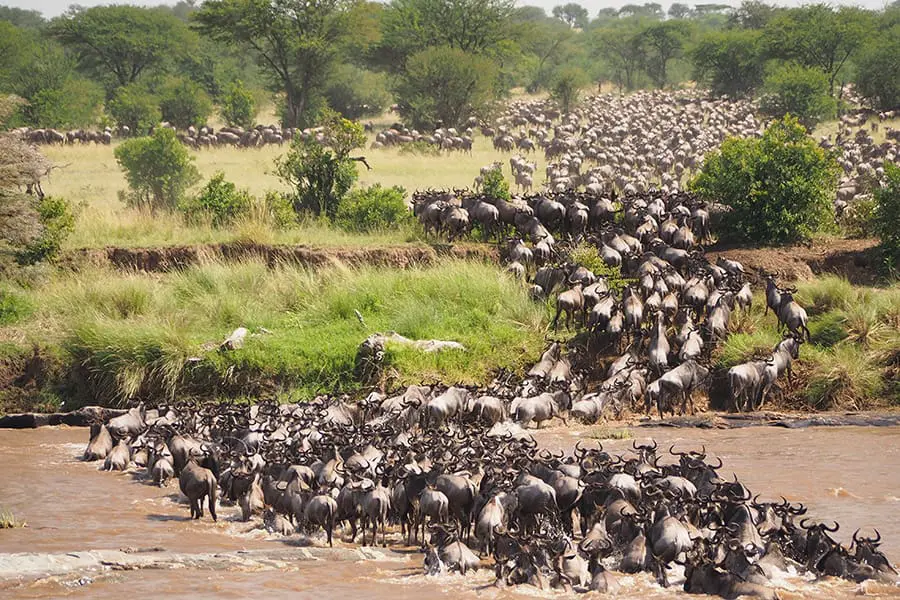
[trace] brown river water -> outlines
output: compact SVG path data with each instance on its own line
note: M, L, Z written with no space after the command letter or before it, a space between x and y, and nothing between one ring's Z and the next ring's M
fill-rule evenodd
M188 507L180 502L176 481L164 490L145 483L134 473L100 473L96 464L78 461L89 436L86 429L45 428L25 431L0 430L0 507L28 524L26 528L0 530L0 566L6 553L61 553L85 550L159 547L178 552L196 553L284 547L285 541L237 521L237 507L221 506L219 523L188 521ZM810 517L841 522L838 538L846 543L856 528L878 527L884 539L882 548L895 565L900 553L900 427L823 427L803 429L753 427L728 430L642 428L631 430L642 439L653 437L663 447L675 442L678 449L705 445L709 454L723 459L722 476L733 473L764 499L783 497L808 505ZM310 561L275 570L154 569L81 573L32 581L0 581L0 598L108 598L128 596L135 598L243 598L260 594L268 598L394 600L436 598L560 598L568 595L522 586L511 591L492 588L492 569L464 577L453 575L436 578L422 575L422 555L403 549L384 561ZM787 574L776 581L783 598L842 598L860 596L900 598L899 587L829 580L813 582L795 574ZM670 589L661 589L645 575L621 576L622 596L638 598L683 598L676 568ZM536 433L542 445L552 449L570 449L578 439L587 439L584 428L554 427ZM607 450L624 450L631 441L604 441ZM313 546L324 542L315 536Z

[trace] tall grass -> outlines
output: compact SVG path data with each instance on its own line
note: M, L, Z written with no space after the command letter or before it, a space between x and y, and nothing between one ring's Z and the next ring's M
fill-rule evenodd
M340 265L315 271L287 264L269 268L262 262L251 260L238 263L206 262L180 272L161 275L96 269L57 277L41 288L24 292L42 300L34 315L16 324L27 339L60 344L72 364L79 393L115 405L135 398L168 397L181 393L211 394L258 394L287 393L304 399L317 393L357 389L352 370L357 347L370 333L393 331L412 339L441 339L461 342L467 350L429 354L389 344L385 364L394 384L428 381L483 383L500 367L522 370L542 349L546 310L532 302L521 285L493 267L480 263L448 261L425 267L400 270L373 267L349 268ZM253 331L242 349L225 352L211 350L239 325Z
M816 409L862 409L900 402L900 387L895 382L900 369L900 287L880 288L857 287L837 276L827 276L799 284L795 299L808 310L811 341L802 346L797 370L801 380L792 393L793 405ZM781 338L776 328L777 321L774 315L763 316L764 302L761 297L754 297L754 307L749 315L737 319L747 331L735 333L716 351L716 364L723 369L768 354Z

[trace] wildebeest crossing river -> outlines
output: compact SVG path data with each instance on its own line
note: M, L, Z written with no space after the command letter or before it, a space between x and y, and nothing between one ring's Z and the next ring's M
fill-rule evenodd
M162 489L146 484L130 473L112 475L96 471L96 464L78 461L85 445L86 429L47 428L23 431L0 431L0 505L29 527L0 531L0 571L14 570L22 552L35 553L50 563L55 556L90 550L161 549L184 556L220 553L223 557L299 549L297 536L281 538L239 521L238 507L221 506L219 522L191 521L175 485ZM635 433L656 439L661 447L673 443L685 448L705 444L708 452L724 460L723 476L734 474L762 497L805 503L812 519L837 520L842 525L835 538L847 544L857 527L871 536L871 526L877 526L884 539L881 549L892 559L900 554L900 473L900 428L841 427L794 429L760 427L732 430L646 428ZM367 556L344 556L342 560L273 560L190 567L120 571L115 564L62 572L46 577L5 577L0 583L5 598L98 597L246 597L264 593L268 597L460 598L562 597L563 591L542 592L530 586L502 589L492 588L493 570L484 570L464 578L456 574L439 578L422 575L422 555L400 544L400 533L389 535L396 542ZM862 584L833 579L813 583L803 576L787 576L778 582L781 598L827 598L856 596L862 589L877 597L900 597L900 588L869 582ZM621 577L622 596L667 598L684 597L675 575L670 590L659 587L648 573ZM558 427L536 432L540 444L552 450L571 448L577 439L585 439L590 429ZM623 451L632 445L630 441L604 441L606 450ZM326 546L318 533L310 539L311 548ZM356 548L336 540L336 548Z

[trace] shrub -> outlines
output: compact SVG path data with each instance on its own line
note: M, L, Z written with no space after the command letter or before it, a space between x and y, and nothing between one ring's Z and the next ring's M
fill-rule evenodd
M225 180L223 172L217 172L205 185L197 196L181 203L179 207L189 221L194 222L207 218L215 228L232 224L236 218L246 214L250 211L253 199L247 190L238 190L235 184Z
M896 24L892 29L873 36L870 42L864 49L855 62L856 85L858 90L863 96L872 100L875 107L881 110L889 110L900 107L900 63L897 59L900 54L900 24Z
M175 209L182 198L186 190L199 179L199 174L188 151L177 139L174 131L167 128L158 128L152 136L126 141L116 148L114 153L118 163L124 171L132 193L126 196L126 203L141 208L146 208L151 211Z
M883 271L889 276L896 277L900 272L900 228L898 224L900 220L900 168L891 162L884 162L886 184L874 191L875 203L873 226L873 230L880 240L879 250L881 254Z
M765 78L763 86L763 95L760 101L760 109L765 113L780 118L788 114L794 115L807 127L811 129L817 122L834 116L837 104L830 94L830 86L828 78L821 70L789 63L779 65Z
M272 191L268 191L261 202L258 202L256 206L262 210L264 217L276 227L280 229L287 228L297 223L297 216L294 210L290 199L280 192Z
M508 201L511 199L509 185L500 169L492 169L483 176L482 191L487 196L494 199L500 199Z
M707 199L725 204L731 209L723 218L723 237L735 241L748 241L758 244L782 244L803 240L833 224L832 199L835 195L839 168L834 158L814 142L795 118L787 116L769 125L761 139L727 139L718 151L708 154L701 171L691 182L690 187Z
M358 119L362 117L381 114L390 103L391 97L387 87L387 76L383 73L377 73L351 65L339 65L333 72L331 78L324 91L324 95L328 102L329 106L349 119Z
M854 200L844 211L839 219L839 223L843 231L850 237L861 238L872 236L876 225L875 216L875 202L874 197L866 196Z
M350 190L357 177L355 160L348 155L351 151L362 146L366 139L361 125L352 122L331 111L326 111L323 126L324 142L296 136L287 155L276 160L276 171L280 178L294 189L291 199L296 212L308 211L317 216L332 218L336 215L340 202Z
M348 231L366 232L394 227L410 221L411 215L405 201L406 192L402 187L396 186L388 188L376 184L366 188L356 189L346 196L340 203L335 220L338 226Z
M41 232L37 238L30 242L21 250L17 254L17 260L20 264L29 265L44 261L52 261L58 256L63 242L68 235L74 230L75 222L75 216L68 202L64 199L47 196L37 202L36 208L42 228Z
M598 277L602 277L606 279L610 289L616 290L620 290L626 286L628 281L622 277L620 267L610 267L603 261L598 249L594 245L587 243L581 243L573 249L570 255L570 260L574 263L583 266L588 269Z
M248 129L254 125L256 114L256 105L253 94L243 85L242 81L238 80L229 85L222 102L221 112L224 120L230 126L236 126Z
M185 129L192 125L204 125L212 112L212 103L208 96L201 86L186 78L174 77L167 80L163 85L160 91L160 109L164 120L181 129Z
M141 84L133 83L119 88L107 106L108 111L118 125L128 127L131 135L138 136L146 135L162 120L162 114L159 107L159 100Z
M37 127L71 128L88 127L95 123L103 100L103 91L98 85L89 80L71 77L58 88L50 87L42 89L33 95L28 103L27 112L30 123Z
M554 80L551 87L551 96L558 104L563 114L569 114L578 101L581 88L587 84L588 78L586 74L580 69L574 67L570 67L561 70Z

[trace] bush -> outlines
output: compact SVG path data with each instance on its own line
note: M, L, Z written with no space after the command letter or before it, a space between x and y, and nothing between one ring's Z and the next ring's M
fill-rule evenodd
M68 202L64 199L47 196L37 202L36 208L42 228L41 232L37 238L30 242L21 250L17 254L17 260L20 264L29 265L44 261L53 261L59 254L63 241L74 230L75 222L75 216Z
M317 216L335 217L341 201L347 194L358 177L354 159L348 155L351 151L362 146L366 139L361 125L352 122L331 111L326 111L322 127L325 141L321 143L314 139L306 139L302 136L296 136L287 155L276 160L276 171L280 178L294 189L291 199L296 212L308 211Z
M230 84L222 101L222 105L221 109L222 117L229 126L235 126L248 129L253 127L257 111L253 94L247 89L243 85L242 81L238 80Z
M401 99L400 106L401 115L416 128L431 129L440 123L447 127L456 127L464 125L468 118L482 111L496 96L497 66L488 58L471 54L457 48L443 47L431 47L413 55L406 61L406 69L402 72L395 91L397 97Z
M186 190L199 179L199 174L188 151L177 139L174 130L160 127L152 136L126 141L116 148L114 153L118 163L123 170L132 192L125 197L127 204L152 211L175 209L183 197Z
M485 195L496 200L499 199L509 201L511 198L509 185L500 169L492 169L483 176L482 190Z
M779 119L790 113L798 118L810 130L815 124L825 119L833 117L836 111L836 101L831 97L828 77L819 69L806 67L791 63L778 65L765 79L763 86L763 95L760 101L760 110Z
M564 115L570 113L579 100L579 96L582 87L586 85L588 81L587 75L580 69L574 67L570 67L561 70L554 80L551 86L551 98L556 101Z
M889 110L900 107L900 62L897 58L900 54L900 23L891 29L873 37L871 41L863 50L855 62L856 84L859 93L871 100L874 106L880 110Z
M839 168L833 156L818 146L794 117L787 116L769 125L761 139L728 138L718 151L708 154L701 171L689 185L692 189L708 200L723 203L732 209L723 217L722 236L730 241L752 242L756 244L783 244L804 240L833 224L832 200L835 196Z
M201 86L186 78L174 77L167 80L163 85L160 91L160 109L164 120L181 129L186 129L192 125L198 126L205 124L213 109L212 103L208 96Z
M881 254L883 271L889 276L896 277L900 272L900 228L898 224L900 220L900 168L894 164L886 161L884 165L885 173L885 184L874 191L875 203L873 226L873 230L880 240L879 250Z
M729 30L710 32L702 37L691 52L696 79L708 85L714 94L736 97L751 93L761 84L763 76L763 60L760 41L762 34L759 30Z
M220 227L232 224L236 218L247 214L252 207L253 199L247 190L238 190L234 183L224 180L224 172L217 172L207 183L197 196L181 203L179 207L189 221L194 223L208 218L214 227Z
M162 119L162 114L159 107L159 100L142 85L136 83L132 83L117 90L112 100L108 103L107 108L110 114L118 125L128 127L131 135L138 136L147 135Z
M98 85L87 79L69 78L60 88L44 88L33 95L28 104L27 111L31 124L37 127L72 128L89 127L96 122L103 99L103 91Z
M405 202L406 191L401 187L395 186L388 188L383 187L379 183L366 188L356 189L341 201L335 219L336 224L347 231L366 232L385 229L404 224L410 220L411 214Z
M355 120L362 117L380 115L390 103L391 97L387 87L387 76L383 73L377 73L351 65L341 65L334 70L331 78L324 91L324 95L330 107L349 119Z
M876 206L874 197L868 196L854 199L846 208L839 219L839 223L842 229L849 237L860 238L870 237L874 235L874 229L876 225L875 216L875 210Z
M295 225L297 222L297 217L290 199L280 192L272 191L268 191L262 201L256 205L263 211L265 218L277 228L282 229Z
M609 267L603 260L597 247L589 243L582 242L571 251L570 258L572 263L583 266L599 277L605 278L610 288L614 290L621 290L627 285L628 281L622 277L620 267Z

